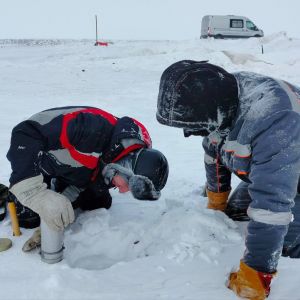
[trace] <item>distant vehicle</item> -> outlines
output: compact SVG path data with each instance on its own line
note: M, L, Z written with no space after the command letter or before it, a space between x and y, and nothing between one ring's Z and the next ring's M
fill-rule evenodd
M230 15L207 15L202 18L201 33L201 38L206 38L210 37L219 38L240 38L259 37L263 37L264 35L263 31L256 26L251 20L246 17L242 16Z

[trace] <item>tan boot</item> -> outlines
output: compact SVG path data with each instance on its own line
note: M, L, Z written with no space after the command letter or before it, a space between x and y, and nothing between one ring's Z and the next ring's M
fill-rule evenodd
M228 197L230 193L230 190L225 192L220 192L220 193L209 191L207 188L206 192L207 192L208 201L207 208L216 210L225 211L227 204Z
M35 230L33 234L25 243L22 248L23 252L28 252L38 247L40 247L41 243L41 232L40 228L39 228Z

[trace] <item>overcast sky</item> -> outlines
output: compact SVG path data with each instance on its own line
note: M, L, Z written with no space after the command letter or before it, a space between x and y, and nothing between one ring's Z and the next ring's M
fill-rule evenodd
M98 15L99 31L101 37L109 39L192 39L200 37L201 17L207 14L232 14L248 16L259 28L264 29L265 35L280 31L286 31L289 37L300 37L300 0L288 0L282 1L268 0L139 0L0 0L0 38L95 38L95 15Z

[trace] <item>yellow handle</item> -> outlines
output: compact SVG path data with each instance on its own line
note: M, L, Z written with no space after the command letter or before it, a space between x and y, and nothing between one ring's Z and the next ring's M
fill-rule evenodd
M13 202L8 202L8 209L10 216L12 225L13 233L14 236L20 236L21 234L21 233L17 216L15 203Z

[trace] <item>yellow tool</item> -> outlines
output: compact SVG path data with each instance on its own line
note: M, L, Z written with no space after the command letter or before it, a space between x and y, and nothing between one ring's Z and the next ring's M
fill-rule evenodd
M17 216L15 203L11 201L10 200L7 204L8 209L12 225L13 233L14 236L20 236L21 234L21 233Z

